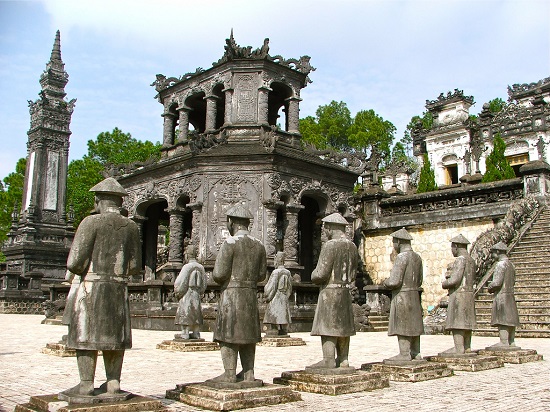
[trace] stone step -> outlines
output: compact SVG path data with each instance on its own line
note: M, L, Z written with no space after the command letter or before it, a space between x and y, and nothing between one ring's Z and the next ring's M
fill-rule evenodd
M534 289L541 288L545 289L550 288L549 278L543 279L536 279L528 278L526 277L525 279L521 279L521 282L517 281L516 282L516 289L521 288L527 288Z
M516 293L533 292L537 293L546 291L550 290L550 284L548 280L542 281L541 279L540 283L534 285L532 284L527 284L521 283L519 286L516 282L515 289ZM527 280L524 282L528 282Z
M550 316L550 307L546 306L533 306L529 307L522 307L518 308L518 312L523 316ZM488 314L490 315L492 310L492 306L486 306L480 307L476 305L476 315L482 316Z
M521 327L515 330L523 329L534 330L545 330L550 332L550 322L522 322ZM490 318L488 319L476 319L477 323L477 328L482 329L487 329L491 327L490 322Z
M516 329L516 337L529 338L550 338L550 330L536 330L520 329ZM498 337L498 330L494 326L490 328L479 328L474 331L474 336L491 336Z
M520 313L519 316L521 324L536 323L543 323L550 326L550 314L524 314ZM480 311L476 310L476 318L478 322L483 322L490 321L491 317L491 310L484 311L480 313Z

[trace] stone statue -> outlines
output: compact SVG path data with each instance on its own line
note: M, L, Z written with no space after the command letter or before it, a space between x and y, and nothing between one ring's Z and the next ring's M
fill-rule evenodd
M174 288L175 296L180 299L175 319L175 325L181 325L181 339L200 339L200 329L203 323L203 317L201 305L201 297L205 292L207 285L207 277L204 268L196 259L196 247L191 243L186 250L186 257L188 262L182 268L174 284Z
M131 348L132 344L127 283L128 277L138 273L141 269L141 248L138 227L132 220L121 215L122 198L128 194L125 190L114 178L107 178L89 190L95 193L95 207L97 214L86 217L79 225L67 260L67 270L81 278L71 305L65 308L69 313L68 347L76 350L80 381L78 385L61 393L59 398L67 399L71 402L90 402L89 398L99 395L116 397L120 392L120 377L125 349ZM103 356L107 380L98 390L94 390L94 379L98 350L103 351Z
M264 295L268 303L264 316L263 323L271 326L267 332L266 336L287 336L288 326L291 322L291 318L289 302L289 298L292 292L291 274L289 270L284 267L285 256L284 252L278 252L275 257L275 265L276 269L272 272L267 283L264 288Z
M475 310L474 286L476 269L474 260L467 251L467 246L470 242L462 235L458 235L450 240L452 253L456 259L447 269L445 279L442 283L443 289L448 289L449 293L449 299L446 323L446 330L450 330L453 335L454 347L444 352L443 354L452 355L460 355L471 352L471 342L472 332L476 325Z
M326 368L349 367L348 356L349 352L350 336L355 335L355 330L351 295L349 287L355 280L358 261L358 255L357 246L346 237L345 230L348 223L344 217L337 212L323 218L325 235L329 239L322 245L317 265L311 276L312 283L320 285L320 290L311 333L312 336L321 336L323 360L307 368Z
M253 217L250 211L242 204L238 204L227 210L227 227L231 235L222 245L216 258L213 273L213 280L221 285L221 294L218 306L218 313L213 338L221 345L221 355L225 372L221 375L206 382L209 383L221 383L233 388L236 381L248 383L255 382L254 367L256 343L261 341L260 321L257 300L257 283L265 279L267 270L266 251L261 242L250 236L249 229L250 222ZM237 358L239 354L243 370L237 376L236 371Z
M389 336L398 335L399 354L391 358L384 360L385 363L406 362L413 360L422 360L420 353L420 335L424 333L420 295L423 278L422 258L412 250L411 244L412 236L403 228L391 234L394 250L398 253L389 277L384 282L384 286L392 291L388 332Z
M492 313L491 326L498 326L500 342L489 347L489 349L506 350L521 349L514 344L515 334L515 330L520 324L516 301L514 296L515 270L514 266L507 256L507 247L503 242L499 242L490 249L493 257L496 261L492 280L488 285L488 291L494 293L494 297L492 307Z

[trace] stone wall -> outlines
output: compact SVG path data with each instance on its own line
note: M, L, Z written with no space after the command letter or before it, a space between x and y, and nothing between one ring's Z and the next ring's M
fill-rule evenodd
M5 299L0 299L0 314L43 314L44 310L42 306L44 299L12 299L7 299L3 298Z
M423 258L424 275L422 303L425 311L431 306L437 305L447 292L440 287L448 264L454 260L451 251L449 239L461 233L472 243L480 234L494 226L493 220L489 218L471 220L451 221L434 224L426 224L421 227L406 228L413 237L412 245L414 250ZM392 228L369 233L364 239L360 251L364 261L365 270L374 284L380 284L389 276L395 255L390 234L395 230Z

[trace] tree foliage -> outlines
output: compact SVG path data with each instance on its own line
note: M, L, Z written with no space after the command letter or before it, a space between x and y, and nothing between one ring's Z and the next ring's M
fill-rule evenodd
M505 107L506 103L502 98L496 98L489 101L489 111L494 114L498 113L499 112Z
M423 156L423 165L421 169L420 174L417 190L417 193L423 193L437 190L438 187L435 181L435 173L432 167L427 154L425 153Z
M74 160L69 164L68 173L67 191L68 195L67 206L74 208L75 220L75 225L79 224L82 219L88 215L93 208L94 202L94 195L88 190L93 186L105 178L102 173L107 166L139 162L144 162L151 158L159 158L161 145L147 141L143 142L131 137L130 133L124 133L116 127L112 132L101 132L95 140L88 140L88 153L82 159Z
M383 158L388 158L390 153L390 148L393 142L394 136L396 129L394 125L390 122L385 120L372 110L364 110L357 113L349 130L349 140L351 147L366 154L373 149L377 149L382 154Z
M20 158L17 163L15 171L6 176L0 184L0 243L5 241L11 226L12 218L12 214L17 204L20 209L22 198L26 164L26 158ZM0 261L5 261L5 257L0 251Z
M482 179L483 183L515 178L515 173L508 161L504 156L506 145L499 133L497 133L494 138L492 152L487 157L485 161L486 165L486 171Z

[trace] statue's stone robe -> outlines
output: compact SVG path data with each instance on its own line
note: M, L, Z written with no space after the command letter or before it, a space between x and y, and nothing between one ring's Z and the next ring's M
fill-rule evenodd
M449 290L449 299L446 323L446 329L450 330L454 329L469 330L474 330L476 325L475 308L475 300L473 287L475 280L475 263L469 254L465 256L458 256L448 269L448 278L443 281L442 287Z
M268 302L264 316L263 323L270 324L286 325L291 323L291 316L290 311L289 298L292 292L291 274L289 270L283 267L274 270L271 274L264 288L264 295Z
M67 262L67 269L82 278L68 309L69 317L68 347L83 350L120 350L131 348L132 343L127 282L129 276L139 273L141 266L141 251L138 228L134 222L117 212L108 212L86 217L78 227Z
M355 281L358 259L358 254L356 246L349 239L342 238L329 240L322 246L316 268L312 273L312 282L321 285L311 333L314 336L326 336L345 337L355 335L355 329L351 294L348 286Z
M241 230L223 243L217 256L213 272L213 280L221 285L221 294L218 306L218 313L213 337L215 341L237 344L248 344L261 342L261 335L257 296L257 283L265 280L267 268L266 252L264 247L260 242L249 235L248 231Z
M515 273L515 269L512 263L507 259L497 261L494 268L493 278L488 287L489 292L494 293L492 308L492 314L491 325L494 326L500 325L518 327L520 324L516 301L514 295Z
M422 259L417 253L412 250L407 250L398 254L388 279L384 282L385 286L392 290L388 331L389 336L397 335L414 337L424 333L421 302L420 299L420 290L423 279L423 274Z
M176 325L203 325L203 317L201 303L201 295L205 292L207 285L207 277L203 266L195 260L192 260L183 266L174 284L174 289L176 296L180 299L176 313L175 322Z

